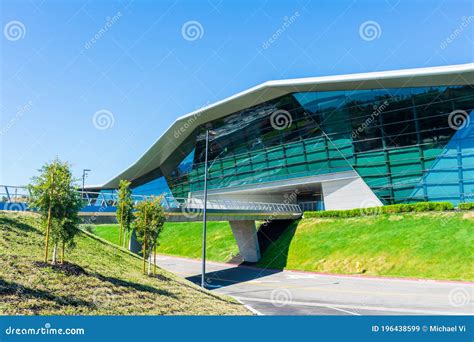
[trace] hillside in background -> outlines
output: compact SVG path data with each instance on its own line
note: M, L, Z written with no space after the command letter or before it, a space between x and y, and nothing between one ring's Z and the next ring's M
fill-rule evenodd
M248 310L231 298L219 296L203 290L189 282L158 268L157 276L149 277L141 274L141 260L127 252L82 233L77 237L77 247L66 254L66 264L54 266L42 264L44 236L41 231L38 216L30 213L14 213L0 212L0 315L148 315L244 315L249 314Z
M474 212L454 212L441 212L390 214L351 218L306 218L294 223L275 243L266 250L257 266L268 268L302 270L326 273L349 274L459 280L474 280L474 249ZM195 258L199 258L201 254L202 225L198 222L191 223L167 223L160 239L159 253ZM228 261L239 252L227 222L210 222L208 234L208 259L216 261ZM118 229L116 225L94 227L94 233L112 240L118 236Z

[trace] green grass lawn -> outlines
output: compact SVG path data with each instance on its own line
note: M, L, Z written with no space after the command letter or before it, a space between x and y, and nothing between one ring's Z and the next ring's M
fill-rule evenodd
M0 212L0 315L181 315L198 315L249 314L248 310L231 298L219 296L203 290L189 282L161 269L152 278L141 274L141 260L137 257L97 238L81 233L77 238L77 248L66 252L66 264L53 266L42 263L44 237L41 230L38 216L31 213Z
M427 213L386 214L372 217L342 218L320 218L302 219L290 228L263 254L258 266L268 268L304 270L328 273L349 274L361 274L383 276L462 280L474 280L474 212L431 212ZM202 224L198 222L191 223L167 223L160 239L159 253L195 258L200 258L201 252ZM208 256L211 261L226 261L239 252L227 222L209 222L208 239ZM100 225L93 229L94 233L111 241L118 241L118 225Z
M362 274L384 276L463 280L474 280L474 213L450 212L442 213L415 213L395 215L382 215L371 217L336 219L303 219L285 232L276 243L268 249L259 263L261 267L294 269L320 272L350 274Z
M200 258L202 251L202 222L167 222L159 238L159 245L157 249L158 253L195 258ZM215 261L228 261L234 256L238 254L238 248L232 233L228 222L207 222L207 259ZM110 225L97 225L92 230L93 233L117 245L119 237L119 226L115 224Z

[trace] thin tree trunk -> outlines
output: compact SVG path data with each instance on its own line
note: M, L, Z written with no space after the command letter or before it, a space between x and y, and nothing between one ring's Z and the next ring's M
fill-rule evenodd
M53 250L52 263L54 265L56 264L57 256L57 243L56 243Z
M62 244L61 253L61 264L64 264L64 260L65 248L65 243L63 240Z
M147 263L148 268L147 273L149 277L151 273L151 250L153 249L149 248L148 258Z
M122 241L123 227L123 201L121 204L121 215L120 226L119 241L119 245L122 245Z
M52 208L51 207L51 203L50 203L48 211L48 215L46 231L45 238L45 245L44 258L44 262L47 263L48 261L48 257L49 241L49 237L51 222L51 212Z
M154 263L153 274L156 275L156 247L157 243L155 241L154 248Z
M144 221L144 235L143 254L143 274L146 274L145 271L146 256L147 248L147 209L146 205L145 204Z
M54 170L53 171L51 182L50 197L48 212L47 224L45 237L45 241L44 262L48 264L49 244L49 239L51 223L52 217L51 218L52 212L52 207L51 202L52 198L52 194L54 187Z

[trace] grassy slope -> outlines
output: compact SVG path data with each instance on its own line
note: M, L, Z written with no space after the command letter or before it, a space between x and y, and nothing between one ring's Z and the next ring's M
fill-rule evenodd
M333 273L379 275L386 276L468 280L474 280L473 255L474 235L474 213L449 212L451 213L414 213L399 215L382 215L375 217L369 217L342 219L303 219L291 229L288 229L278 241L266 251L258 265L262 267L291 269ZM200 258L202 227L200 223L167 223L161 239L160 253ZM211 222L209 230L208 250L211 260L224 261L239 252L227 222ZM118 232L116 227L96 226L95 233L110 240L117 239Z
M159 239L160 246L156 249L158 253L173 255L195 258L200 258L202 250L202 222L177 223L169 222L165 224L164 229ZM207 222L207 256L209 260L218 261L227 261L238 253L238 249L230 228L228 222ZM118 225L96 225L92 231L95 234L113 243L118 243L118 235L119 237Z
M37 215L22 213L0 213L0 314L118 314L131 314L135 315L154 314L248 314L247 310L241 305L229 298L217 296L202 290L190 283L162 270L154 277L148 277L141 274L141 261L136 257L98 240L82 234L77 238L77 248L66 254L67 264L61 267L44 266L40 261L43 254L43 235L38 228L39 224Z
M362 273L373 275L443 279L474 280L474 249L474 219L472 213L451 212L453 213L430 213L391 215L345 219L303 219L291 229L287 230L277 242L267 250L259 264L263 267L295 269L322 272L352 274Z

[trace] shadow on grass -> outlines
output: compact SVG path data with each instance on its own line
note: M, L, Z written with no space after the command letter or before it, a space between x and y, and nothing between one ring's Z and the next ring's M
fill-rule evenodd
M34 289L14 282L8 282L0 278L0 297L8 295L17 295L18 297L33 298L41 300L47 300L52 301L61 306L72 306L76 307L83 306L90 308L95 307L94 303L86 301L76 298L72 296L61 296L55 295L50 292L43 290ZM35 311L39 311L37 307Z
M281 235L277 240L270 243L263 254L261 259L255 266L267 269L283 270L287 265L289 250L292 241L299 223L299 221L293 221L290 225Z
M176 295L166 290L156 288L152 286L146 285L125 280L113 277L100 275L101 274L93 274L93 276L102 281L110 282L112 284L116 286L126 287L133 289L137 291L146 292L176 298L178 297Z
M0 227L3 225L8 226L7 229L10 230L19 230L27 232L37 232L38 230L32 226L28 224L21 222L20 223L17 219L13 219L6 217L0 217Z
M176 298L174 294L168 291L160 289L155 288L155 287L129 281L96 273L89 273L80 266L72 263L66 262L62 264L57 264L53 265L42 262L34 262L35 266L40 268L49 267L55 271L62 273L68 276L78 276L83 275L87 276L94 277L103 282L108 282L116 286L131 288L138 291L152 293L171 297ZM162 281L169 281L170 279L164 276L160 275L155 275L156 278Z

